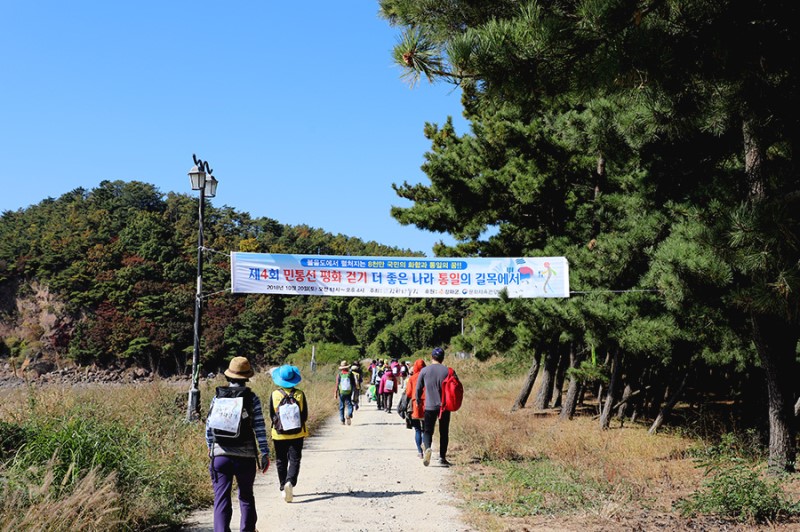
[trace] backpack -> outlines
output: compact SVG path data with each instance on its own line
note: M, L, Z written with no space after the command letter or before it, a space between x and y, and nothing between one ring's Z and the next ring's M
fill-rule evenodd
M288 395L281 387L278 390L283 396L278 405L272 418L272 425L279 434L296 434L302 431L302 427L301 414L299 405L294 396L295 390L292 390Z
M351 374L348 372L339 375L339 395L350 395L352 391L352 387Z
M384 382L383 392L386 393L393 392L394 388L395 382L393 378L387 378Z
M214 405L208 416L208 422L214 442L229 446L242 446L255 439L252 424L252 411L253 405L251 389L244 387L219 386L216 390Z
M463 399L463 386L452 368L448 368L448 374L442 382L440 417L442 412L447 411L457 411L461 406Z

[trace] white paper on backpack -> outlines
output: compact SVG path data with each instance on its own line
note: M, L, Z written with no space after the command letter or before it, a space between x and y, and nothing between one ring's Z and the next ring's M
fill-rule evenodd
M384 384L384 391L386 392L390 392L394 390L394 381L391 379L387 379Z
M243 409L243 397L231 398L222 398L218 397L214 400L214 404L208 418L208 424L210 428L233 433L238 433L241 418Z
M282 429L285 431L297 429L301 427L301 422L300 409L298 403L285 403L279 407L279 412L278 412L281 422Z

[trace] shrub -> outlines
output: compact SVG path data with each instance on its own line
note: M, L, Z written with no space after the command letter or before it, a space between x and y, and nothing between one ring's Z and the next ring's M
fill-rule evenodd
M347 360L348 362L359 361L362 357L358 346L350 346L342 344L321 342L316 345L315 359L318 365L337 364L342 360ZM286 358L286 363L296 365L302 370L309 368L311 360L312 346L306 346Z
M725 434L718 445L712 446L700 453L696 460L698 467L702 468L707 478L700 489L688 497L677 501L675 506L683 515L708 514L715 514L742 522L761 523L774 520L780 516L800 513L800 507L786 498L783 492L780 479L769 480L763 478L741 454L736 438L730 434Z

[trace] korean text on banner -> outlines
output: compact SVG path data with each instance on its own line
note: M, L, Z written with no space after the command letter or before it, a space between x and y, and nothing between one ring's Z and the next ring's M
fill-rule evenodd
M511 298L569 298L569 272L567 259L562 257L490 258L432 258L304 255L247 253L233 252L231 256L232 293L374 297L490 298L496 298L504 289Z

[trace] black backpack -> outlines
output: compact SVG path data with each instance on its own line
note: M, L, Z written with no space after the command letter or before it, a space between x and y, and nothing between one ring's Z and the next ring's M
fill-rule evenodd
M296 405L299 410L299 405L294 396L295 390L291 390L291 392L287 394L281 387L276 390L283 395L272 417L272 425L279 434L296 434L302 432L302 422L299 428L291 429L284 429L282 423L279 413L282 406L287 405Z
M245 387L220 386L216 388L216 398L234 398L243 397L243 408L238 429L235 433L219 429L211 429L213 440L221 445L232 446L242 446L247 444L255 439L252 423L253 413L253 393L249 388Z

